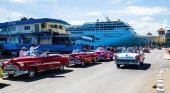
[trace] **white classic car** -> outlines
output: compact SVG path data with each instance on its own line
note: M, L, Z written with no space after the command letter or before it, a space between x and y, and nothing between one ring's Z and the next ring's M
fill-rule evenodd
M121 65L137 65L140 69L143 64L143 60L144 62L145 57L143 52L136 49L130 48L124 48L120 54L119 52L116 56L115 62L118 69L119 67L120 69Z

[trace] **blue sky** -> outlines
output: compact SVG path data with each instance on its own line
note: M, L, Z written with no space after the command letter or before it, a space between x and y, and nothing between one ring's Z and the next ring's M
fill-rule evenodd
M65 21L73 25L84 24L82 23L87 22L96 21L97 18L101 21L105 21L106 20L103 15L108 16L111 20L115 20L119 19L130 24L135 30L138 34L142 35L146 35L149 31L150 32L155 35L157 35L157 31L160 27L164 27L166 29L170 29L170 0L0 0L0 22L3 22L17 20L24 16L28 17L39 18L51 18L60 19Z

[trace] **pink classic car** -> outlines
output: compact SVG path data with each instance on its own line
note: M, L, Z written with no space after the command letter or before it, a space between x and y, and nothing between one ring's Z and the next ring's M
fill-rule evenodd
M115 57L114 53L110 51L109 51L104 48L99 47L99 48L96 49L95 52L99 57L99 60L104 60L105 61L109 60L113 60Z

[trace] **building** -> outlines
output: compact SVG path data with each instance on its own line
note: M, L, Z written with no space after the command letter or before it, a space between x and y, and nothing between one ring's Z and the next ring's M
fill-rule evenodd
M156 42L157 40L157 46L165 46L165 34L166 30L164 28L160 28L158 31L158 34Z
M11 50L16 50L21 49L22 46L28 47L29 48L31 44L36 44L40 45L40 49L45 50L45 49L52 50L60 50L60 48L64 49L64 47L68 46L70 43L70 33L66 31L66 25L70 25L66 22L61 20L56 19L44 18L36 19L23 17L21 20L14 21L2 23L0 23L0 43L3 48Z
M167 30L166 33L165 38L166 46L170 47L170 30Z

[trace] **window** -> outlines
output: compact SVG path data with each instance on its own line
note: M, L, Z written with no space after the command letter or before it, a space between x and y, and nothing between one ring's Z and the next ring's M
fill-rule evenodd
M23 40L23 44L30 44L31 42L31 38L26 38Z
M41 26L42 29L46 28L45 27L45 23L42 23Z
M50 25L50 28L57 28L57 25Z
M63 25L62 27L60 24L59 29L63 29Z
M24 30L30 30L31 27L30 26L26 26L25 25Z

